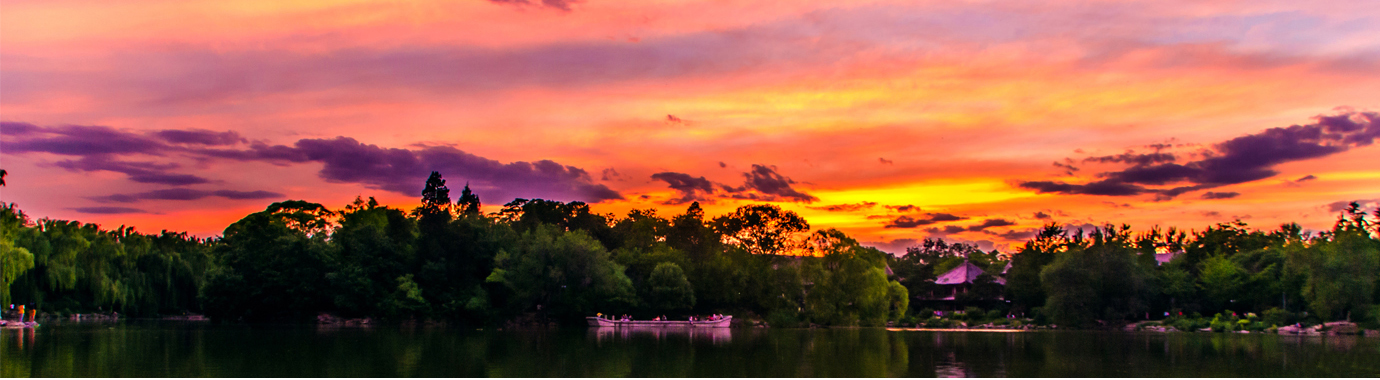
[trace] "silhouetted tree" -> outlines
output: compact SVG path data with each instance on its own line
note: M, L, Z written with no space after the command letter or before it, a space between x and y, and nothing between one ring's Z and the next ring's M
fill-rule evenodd
M449 189L445 186L446 181L439 172L433 171L430 175L425 184L421 194L421 206L414 212L424 218L437 215L445 214L445 221L449 222L451 203L450 205Z
M795 235L808 231L811 227L806 220L792 211L784 211L780 207L769 204L755 204L740 207L733 213L715 218L712 223L714 230L752 254L788 254L803 247L802 243Z
M456 204L460 215L467 217L476 217L481 215L480 209L481 205L479 197L470 190L470 189L467 183L462 191L461 195Z
M300 201L287 201L274 204L264 211L253 213L227 227L221 244L215 252L222 269L213 275L204 293L207 315L217 319L255 321L306 321L333 304L326 274L336 271L336 257L324 234L311 232L327 226L322 205Z

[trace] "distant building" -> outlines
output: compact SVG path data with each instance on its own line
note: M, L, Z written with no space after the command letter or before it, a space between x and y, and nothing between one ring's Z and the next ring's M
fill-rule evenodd
M1168 251L1164 252L1155 252L1155 259L1158 265L1162 265L1166 264L1170 262L1175 258L1185 253L1182 251Z
M926 299L933 300L954 300L959 295L967 292L971 290L977 278L985 273L982 269L973 264L966 259L962 264L942 275L938 276L934 283L938 288ZM997 277L994 282L1001 285L1005 285L1005 278Z

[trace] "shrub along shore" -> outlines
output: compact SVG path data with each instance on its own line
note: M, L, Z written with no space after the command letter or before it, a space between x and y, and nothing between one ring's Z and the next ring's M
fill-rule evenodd
M305 201L279 201L228 226L222 236L204 239L166 231L147 235L125 226L112 229L71 221L29 218L15 205L0 205L0 297L5 305L22 303L53 317L87 314L150 317L204 315L217 322L311 322L428 323L466 326L577 325L593 314L682 317L728 313L744 323L777 327L858 326L1140 329L1158 331L1347 331L1350 325L1323 322L1351 321L1359 331L1379 328L1380 229L1356 203L1341 213L1332 230L1306 234L1297 223L1262 232L1236 220L1197 230L1155 227L1138 233L1125 224L1072 230L1049 223L1016 252L983 251L972 245L927 239L898 256L865 246L836 229L813 230L801 216L769 204L744 205L731 214L709 217L693 202L680 214L663 218L655 209L634 210L622 217L593 213L585 203L516 198L494 213L482 214L478 197L465 188L454 203L439 172L423 186L421 207L411 210L391 208L362 197L338 210ZM933 296L947 291L935 278L967 262L982 273L949 301ZM1167 263L1156 260L1156 253L1174 255Z

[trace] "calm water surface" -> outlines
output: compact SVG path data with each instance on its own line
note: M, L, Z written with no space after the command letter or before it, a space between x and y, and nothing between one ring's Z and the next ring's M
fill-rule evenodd
M114 324L48 324L34 330L0 330L0 376L9 377L411 377L584 377L722 377L726 376L775 377L1105 377L1110 376L1189 377L1212 376L1259 377L1380 376L1380 339L1357 337L1287 337L1268 335L1187 333L1041 332L1009 333L975 332L912 332L877 329L722 329L712 332L576 329L529 331L487 331L388 327L368 328L323 328L299 326L216 326L208 324L161 322L123 322Z

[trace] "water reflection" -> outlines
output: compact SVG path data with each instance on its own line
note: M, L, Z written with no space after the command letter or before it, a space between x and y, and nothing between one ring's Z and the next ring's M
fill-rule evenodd
M427 327L319 328L312 326L215 326L207 324L123 323L100 325L46 325L36 330L0 330L0 377L484 377L1042 377L1303 377L1374 376L1380 372L1380 339L1359 337L1311 337L1231 334L1138 334L1095 332L972 333L964 332L890 331L879 329L566 329L501 331Z
M954 352L946 352L947 360L942 361L935 367L935 377L944 378L959 378L970 377L967 372L964 363L958 361Z
M732 343L732 329L724 328L681 328L647 327L640 326L636 327L601 327L588 329L588 335L599 345L611 340L629 341L633 336L650 337L660 341L670 337L685 337L692 341L707 342L717 345L722 345Z

